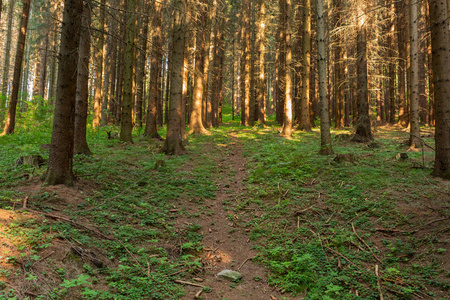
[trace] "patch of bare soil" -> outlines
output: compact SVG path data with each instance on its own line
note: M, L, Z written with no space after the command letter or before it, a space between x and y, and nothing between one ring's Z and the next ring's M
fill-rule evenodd
M190 207L189 211L199 210L200 216L194 221L203 227L203 244L204 248L200 255L201 260L204 266L204 272L185 280L187 281L212 288L210 293L201 292L202 299L226 299L230 300L245 299L294 299L287 295L283 295L278 289L268 285L268 271L261 265L251 260L258 254L252 249L253 244L244 228L237 227L232 218L233 212L227 205L228 201L233 202L246 190L243 183L247 175L245 167L246 162L243 156L240 144L236 137L231 135L234 142L220 146L210 145L210 149L205 149L204 153L213 153L219 151L221 154L215 156L217 161L218 171L216 182L217 190L215 199L205 200L205 206L215 213L211 214L200 211L198 207ZM216 274L225 269L239 271L244 277L238 282L232 282L219 278ZM186 285L186 296L182 299L193 299L201 291L202 287ZM224 177L219 180L219 174Z
M40 296L48 295L65 280L71 280L84 273L85 266L96 268L106 266L112 267L116 262L111 261L102 253L101 249L86 246L78 241L64 239L54 236L53 233L33 232L33 226L29 228L29 234L39 250L32 251L26 232L22 231L20 235L9 232L15 222L24 222L29 221L33 224L56 221L67 222L83 230L91 231L95 235L96 229L88 224L88 220L80 219L75 222L61 212L70 205L76 205L84 202L84 197L95 189L95 184L89 181L79 180L75 188L71 188L61 185L43 187L38 178L32 178L24 185L17 188L26 195L20 205L15 205L15 210L0 210L0 270L5 270L10 274L7 278L1 275L0 280L5 282L7 290L13 290L18 299L33 299ZM73 287L67 295L60 295L61 299L82 299L81 291ZM49 213L34 210L34 205L41 200L45 200L45 204L51 206L53 210ZM40 195L48 195L47 199L40 199ZM41 246L47 242L46 248Z

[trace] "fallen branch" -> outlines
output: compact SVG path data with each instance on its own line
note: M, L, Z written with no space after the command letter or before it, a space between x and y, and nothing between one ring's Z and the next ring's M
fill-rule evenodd
M239 266L237 270L239 271L245 263L249 260L253 259L255 257L252 257L245 259L243 263Z
M352 265L359 269L360 269L357 265L350 260L342 254L326 246L324 246L324 247L337 255L341 257L351 264Z
M55 253L55 251L53 251L44 257L38 260L35 264L36 264L44 260L49 257Z
M375 268L375 273L377 277L377 287L379 292L380 300L384 300L384 299L381 286L381 282L379 272L378 266L376 263Z
M194 299L199 299L202 292L203 292L203 288L201 289L195 294Z
M353 231L358 238L369 250L375 259L381 264L382 264L382 262L374 253L367 243L360 237L356 231L354 226L352 222L351 224Z
M29 209L25 209L28 211L40 214L42 214L47 217L49 218L58 219L72 224L92 232L95 233L108 240L117 240L113 237L110 237L104 234L99 231L92 229L76 222L66 218L51 214L45 213L38 211Z
M187 282L189 281L176 280L172 280L176 283L188 285L193 286L204 288L206 286L197 283Z

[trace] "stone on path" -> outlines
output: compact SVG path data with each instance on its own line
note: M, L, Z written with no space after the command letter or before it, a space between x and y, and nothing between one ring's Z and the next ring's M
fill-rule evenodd
M243 276L242 274L236 271L230 270L223 270L217 274L217 276L225 279L231 281L236 281L240 280Z

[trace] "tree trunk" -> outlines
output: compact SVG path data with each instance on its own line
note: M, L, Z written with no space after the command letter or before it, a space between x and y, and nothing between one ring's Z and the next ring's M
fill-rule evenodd
M357 62L357 93L358 115L356 127L356 132L353 141L360 142L365 142L373 140L371 129L371 122L369 114L369 101L367 75L367 51L366 28L365 22L359 26L357 33L357 51L358 55Z
M104 53L103 49L104 45L105 16L105 6L106 0L101 0L101 4L99 6L99 12L100 16L99 21L98 37L96 46L95 48L96 50L94 58L95 62L95 76L94 99L94 104L93 123L92 125L95 130L100 126L100 124L102 117L102 104L103 92L102 88L103 82L103 67Z
M202 11L198 13L197 18L197 23L196 42L194 82L193 98L190 122L190 127L189 134L203 134L207 132L203 125L202 118L202 105L204 81L204 74L205 48L205 31L203 30L206 22L206 13L202 8Z
M325 25L323 5L323 0L317 0L317 30L318 52L318 73L319 81L318 79L320 104L321 144L319 153L323 155L331 155L334 153L332 149L330 130L330 124L328 104L327 87L327 68L326 64L327 60L325 45Z
M410 132L409 145L410 149L414 149L422 145L422 141L420 138L419 111L419 43L418 20L418 6L417 2L413 2L415 3L411 3L410 10L410 44L410 56L411 66L410 68L411 84L410 117Z
M286 66L285 89L285 94L286 96L284 106L283 124L282 135L288 137L292 136L292 72L292 50L290 28L290 18L291 0L285 0L285 36L286 58Z
M407 21L405 15L406 9L405 5L403 1L399 1L395 3L395 8L397 16L397 38L398 52L400 56L398 60L398 90L399 112L399 116L398 123L405 128L408 124L408 119L406 109L407 106L406 101L406 67L407 51L406 47L407 43L406 38L406 30ZM389 121L392 125L396 120L391 117Z
M14 134L15 124L16 110L19 90L20 86L20 80L22 69L22 64L24 53L26 34L30 9L30 0L23 0L23 6L22 15L19 29L18 40L15 59L13 80L12 85L12 89L9 103L8 112L4 129L2 135L10 134Z
M310 81L311 65L310 61L311 41L311 0L304 0L303 15L303 54L303 67L302 86L301 109L300 124L298 128L300 130L311 131L310 104Z
M449 22L447 12L447 1L430 0L430 23L431 27L432 59L434 85L435 107L435 120L436 124L435 133L435 161L433 175L450 180L450 72L449 68L450 64L450 53Z
M258 28L259 52L259 72L258 91L258 95L257 102L259 106L258 121L259 125L263 125L265 123L266 115L266 111L265 94L266 87L265 64L265 38L266 15L265 0L257 0L260 2L259 9L259 16L260 20Z
M161 139L157 130L157 105L161 98L160 87L161 68L162 58L161 29L161 12L162 4L155 0L153 3L152 30L152 49L151 56L149 94L147 114L145 131L145 135L150 138L154 138Z
M44 177L44 185L51 185L64 184L70 186L74 184L74 176L72 172L74 137L74 122L76 97L77 79L78 49L80 41L81 18L83 11L83 1L75 0L66 0L64 6L63 21L61 31L60 56L60 63L58 73L58 85L56 95L52 137L47 171Z
M144 90L144 85L146 74L146 62L147 42L149 19L148 15L150 11L148 4L142 3L141 8L145 9L145 13L142 19L142 25L140 29L139 42L139 47L137 56L136 67L136 105L135 110L136 120L136 124L138 127L142 127L143 120Z
M2 80L2 89L1 91L4 98L1 104L1 108L4 108L6 103L6 99L8 88L8 82L9 77L11 44L12 38L12 29L14 13L15 0L10 0L8 9L7 24L7 30L5 46L4 55L5 53L4 60L4 66Z
M81 28L79 48L78 69L77 84L74 129L74 154L92 155L86 140L86 127L88 108L88 100L89 92L88 88L89 76L90 48L91 7L91 1L89 0L84 3Z
M167 124L167 135L162 152L163 152L169 155L178 155L184 153L184 148L181 135L181 114L182 94L183 86L182 88L184 66L185 36L185 18L186 2L183 0L174 0L174 19L172 31L172 42L173 42L171 59L172 58L170 77L171 77L169 112L169 118Z

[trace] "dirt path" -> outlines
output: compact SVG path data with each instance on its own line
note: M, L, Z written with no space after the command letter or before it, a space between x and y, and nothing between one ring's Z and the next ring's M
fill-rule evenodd
M215 199L207 199L204 204L214 213L209 215L204 213L194 221L202 226L204 236L203 241L204 250L200 256L205 267L205 272L200 277L205 280L199 284L211 287L211 292L201 294L202 299L226 299L230 300L245 299L293 299L283 295L276 289L267 284L267 270L259 264L250 260L258 254L252 248L253 244L244 228L236 227L229 216L233 214L232 207L232 202L246 190L243 182L247 175L245 163L240 144L236 136L231 133L230 136L233 142L222 146L224 155L217 156L218 172L225 176L220 180L216 177L217 192ZM225 269L238 271L243 275L243 279L237 283L218 278L216 274ZM202 288L196 287L186 287L187 295L182 299L193 299Z

